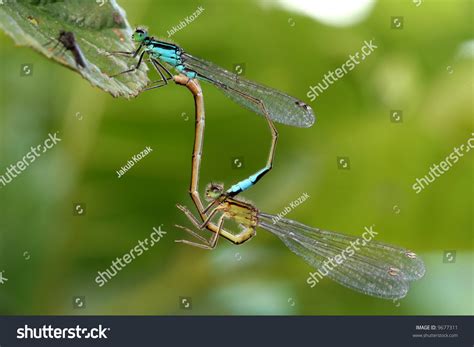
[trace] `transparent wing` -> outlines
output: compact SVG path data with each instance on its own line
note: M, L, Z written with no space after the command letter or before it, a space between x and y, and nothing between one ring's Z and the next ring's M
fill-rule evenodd
M339 233L312 228L300 223L286 219L277 220L274 216L262 213L259 216L259 225L280 238L290 250L304 259L309 264L318 270L322 277L326 276L345 286L368 295L389 299L403 298L407 294L409 287L409 282L423 277L425 270L423 261L410 251L399 247L386 244L373 240L367 242L361 237L359 238ZM327 259L333 259L334 267Z
M213 84L221 90L232 100L258 114L263 115L263 110L259 105L251 100L256 99L261 100L271 119L280 123L297 127L310 127L315 121L313 111L310 106L297 99L279 91L256 83L243 78L214 64L192 56L184 52L181 57L184 66L196 72L200 78L205 80Z

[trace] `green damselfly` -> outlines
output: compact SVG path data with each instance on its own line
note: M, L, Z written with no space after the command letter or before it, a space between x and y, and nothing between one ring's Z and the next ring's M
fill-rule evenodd
M179 225L175 225L186 231L201 242L195 242L187 240L175 240L180 242L206 249L213 249L216 245L220 235L236 244L240 244L255 236L257 227L264 229L278 237L293 252L302 258L310 265L318 270L324 268L329 260L340 259L337 266L331 268L325 275L335 281L349 288L364 294L386 299L399 299L405 297L408 291L410 282L422 278L425 272L425 267L423 262L415 253L403 248L372 240L364 244L360 243L358 238L340 233L313 228L292 220L277 217L270 214L263 213L250 203L236 197L228 197L222 185L218 184L209 184L205 192L205 197L211 204L203 211L208 217L201 223L185 206L177 205L198 229L208 229L214 233L209 240L190 229ZM224 229L224 220L232 220L238 224L241 231L235 234ZM352 254L346 252L357 243L360 247L353 248ZM218 217L215 225L211 222L214 217Z

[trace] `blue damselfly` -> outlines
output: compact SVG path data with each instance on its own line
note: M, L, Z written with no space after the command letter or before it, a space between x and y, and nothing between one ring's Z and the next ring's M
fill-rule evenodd
M299 100L284 93L243 78L214 64L186 53L182 48L174 44L158 40L149 36L147 30L138 27L131 37L139 46L134 52L112 52L112 54L121 54L139 58L137 65L110 77L115 77L121 74L132 72L139 68L146 54L161 79L152 83L146 90L159 88L168 84L173 77L167 66L191 79L196 79L208 82L215 86L231 99L237 103L266 118L271 132L272 140L269 156L265 167L249 177L231 186L227 191L228 196L234 196L249 188L271 170L273 163L278 133L272 121L298 127L309 127L313 124L315 119L311 107Z

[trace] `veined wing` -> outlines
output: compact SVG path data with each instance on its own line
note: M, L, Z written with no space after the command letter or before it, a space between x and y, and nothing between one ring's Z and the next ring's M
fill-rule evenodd
M261 213L259 217L259 225L279 237L287 247L324 275L347 287L365 294L388 299L396 299L404 297L407 293L409 288L409 282L423 277L425 270L423 261L412 252L403 248L386 244L373 240L367 242L361 238L309 227L303 224L287 219L276 220L272 215ZM329 268L323 263L329 259L336 259L336 254L342 262L333 261L336 265Z
M196 72L200 78L213 84L223 91L232 100L258 114L263 115L263 111L261 106L252 101L252 98L261 100L271 119L280 123L297 127L309 127L313 124L315 120L313 112L310 106L301 101L282 92L256 83L238 76L214 64L192 56L186 53L182 53L181 57L183 65L187 68Z

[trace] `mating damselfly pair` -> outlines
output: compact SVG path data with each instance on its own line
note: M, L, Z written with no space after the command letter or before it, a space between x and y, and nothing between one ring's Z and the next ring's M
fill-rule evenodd
M139 68L146 55L160 77L158 81L153 82L146 90L156 89L165 86L173 77L167 66L191 79L199 79L210 83L222 91L233 101L258 114L264 116L270 129L272 139L266 166L249 177L233 185L226 191L229 195L234 196L251 187L260 179L272 169L278 135L273 121L288 125L299 127L310 127L315 120L312 108L300 100L279 91L245 79L214 64L186 53L182 48L174 44L158 40L149 36L145 28L137 28L131 38L140 45L134 52L115 52L111 54L121 54L139 58L137 64L129 69L114 75L112 77L132 72Z
M220 235L236 244L241 244L256 235L256 228L260 227L272 233L281 239L287 247L317 269L323 266L324 262L335 257L356 241L355 237L309 227L303 224L287 219L280 219L274 224L274 216L260 212L255 206L235 196L249 188L271 169L273 160L276 142L278 136L272 120L285 124L301 127L311 126L315 120L311 108L302 102L283 93L241 78L213 64L187 54L179 46L150 38L144 29L137 29L133 35L133 40L140 44L135 52L116 52L140 58L136 66L121 73L131 72L138 69L146 53L161 78L148 89L158 88L167 84L170 79L187 86L194 94L197 112L195 148L193 154L193 167L191 187L191 193L199 213L200 221L185 206L177 205L198 229L206 229L212 232L212 237L208 240L191 229L180 226L199 241L177 240L181 242L207 249L214 249ZM209 184L206 190L206 199L211 203L204 209L197 192L204 125L204 109L202 95L198 82L192 83L195 78L214 84L233 100L258 114L263 115L266 119L272 132L272 144L267 165L255 174L226 190L221 185ZM423 262L412 252L402 248L371 240L367 245L340 264L327 275L340 284L365 294L388 299L396 299L404 297L408 293L409 283L422 277L425 271ZM234 220L241 229L238 233L227 231L223 226L226 219ZM166 64L184 75L185 79L171 75Z

